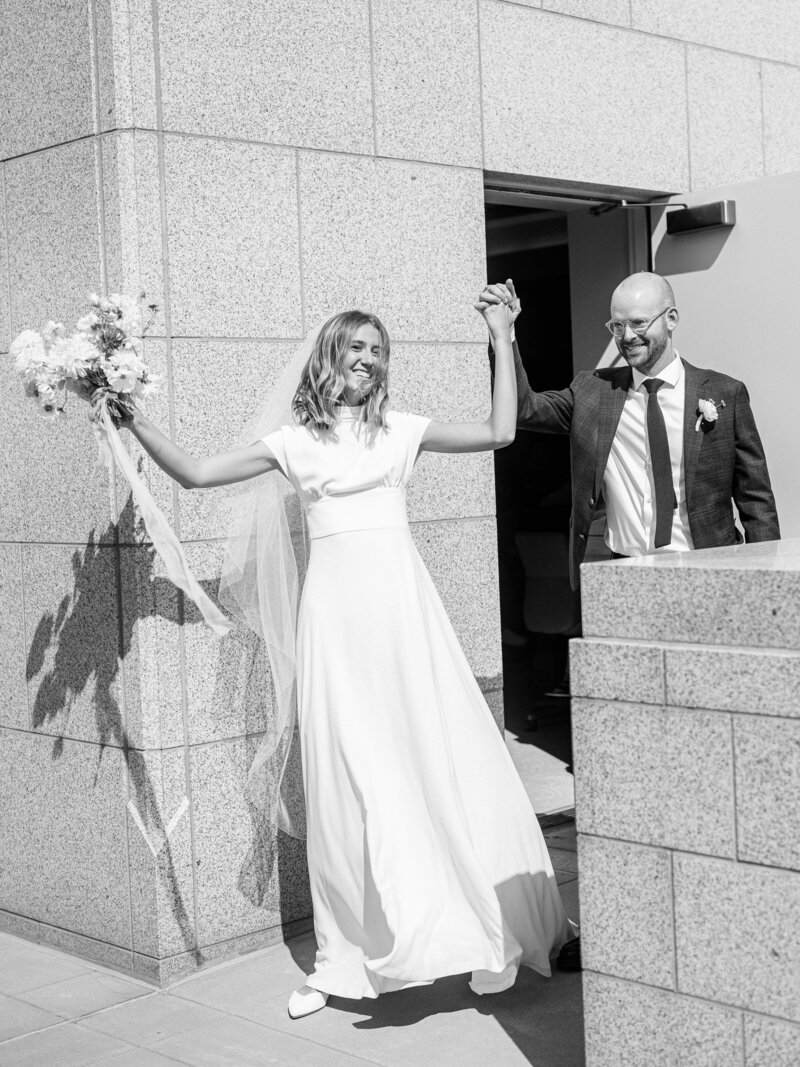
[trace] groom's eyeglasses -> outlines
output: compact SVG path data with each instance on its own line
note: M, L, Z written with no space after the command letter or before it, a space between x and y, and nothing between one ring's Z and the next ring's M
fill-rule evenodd
M672 306L667 306L650 320L644 320L640 319L632 320L616 320L612 319L605 324L607 329L611 332L614 337L621 338L629 326L635 334L642 336L646 332L654 322L668 311L672 309Z

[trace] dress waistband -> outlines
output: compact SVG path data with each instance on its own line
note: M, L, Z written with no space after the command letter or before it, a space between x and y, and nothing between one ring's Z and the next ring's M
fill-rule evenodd
M310 538L314 539L348 531L386 528L407 526L406 495L403 487L379 487L342 496L326 496L307 504L306 513Z

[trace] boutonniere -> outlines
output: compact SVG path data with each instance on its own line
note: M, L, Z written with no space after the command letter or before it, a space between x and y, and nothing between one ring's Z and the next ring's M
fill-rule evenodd
M697 413L698 417L695 426L695 432L700 431L701 425L705 433L715 423L719 417L719 413L718 408L725 408L725 403L723 399L717 404L711 399L698 399L698 403Z

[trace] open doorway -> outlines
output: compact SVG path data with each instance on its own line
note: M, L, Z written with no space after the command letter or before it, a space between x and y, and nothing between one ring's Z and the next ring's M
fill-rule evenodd
M568 578L568 545L571 504L569 436L519 431L513 445L495 453L498 548L506 724L513 755L539 816L568 810L575 804L571 771L570 705L567 670L569 637L580 635L580 601ZM494 282L513 278L524 309L516 325L519 352L530 383L535 390L567 388L577 372L613 363L617 353L604 326L611 291L630 271L646 267L643 213L606 209L609 204L588 199L486 191L487 278ZM604 558L602 519L594 528L589 558Z

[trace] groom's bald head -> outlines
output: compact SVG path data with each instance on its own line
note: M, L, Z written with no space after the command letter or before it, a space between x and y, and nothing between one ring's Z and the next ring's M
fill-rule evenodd
M615 313L615 304L620 304L653 307L653 314L665 306L674 306L675 300L674 293L670 284L663 276L650 272L638 272L627 277L615 289L611 299L611 313L613 318L626 318L626 315Z

